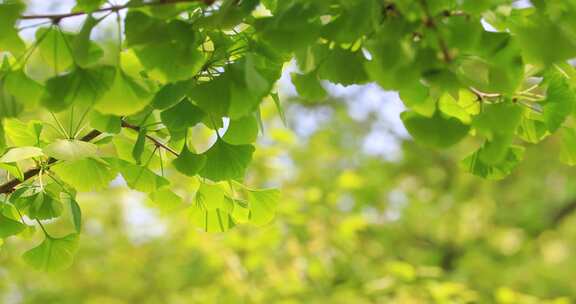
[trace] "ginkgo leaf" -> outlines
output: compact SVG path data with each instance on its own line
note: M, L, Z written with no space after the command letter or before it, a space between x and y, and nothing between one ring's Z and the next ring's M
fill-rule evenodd
M23 70L19 70L17 71L13 71L7 74L4 79L6 92L10 94L15 98L21 103L26 106L31 107L37 105L38 101L39 101L44 89L39 83L33 80L25 74Z
M99 98L99 102L93 107L100 112L106 114L111 114L120 116L133 114L143 109L150 101L151 96L147 89L118 68L115 73L114 78L110 86L104 94Z
M511 146L508 150L505 156L499 163L493 164L488 164L482 161L480 157L483 148L482 148L465 158L461 163L462 168L473 174L490 180L499 180L504 178L509 175L522 159L524 155L524 148L517 146Z
M240 60L229 66L225 73L225 78L230 79L230 102L228 112L228 116L232 119L238 119L252 113L262 101L265 96L269 94L271 87L272 79L267 79L266 71L264 67L265 61L262 57L249 54L242 60Z
M573 58L576 54L576 42L571 35L571 31L566 31L556 23L550 20L542 14L533 14L528 18L526 17L513 23L513 28L527 60L532 63L539 63L550 64ZM549 47L553 44L553 48Z
M327 95L326 91L321 84L318 78L316 73L301 74L295 73L291 73L291 79L298 93L301 97L311 101L317 101L325 99Z
M73 9L74 12L89 12L93 11L97 9L104 3L105 3L105 0L76 0L76 5Z
M186 95L186 94L192 85L189 81L181 81L179 82L169 83L164 86L157 92L152 101L151 104L155 109L163 110L171 107L179 103Z
M40 148L36 147L24 146L26 147L17 147L9 149L5 154L0 157L0 162L5 163L11 163L16 162L27 159L43 156L44 154Z
M469 127L456 118L450 117L445 117L437 111L431 118L412 112L404 112L401 114L401 118L411 136L417 141L429 146L441 148L449 147L457 143L468 133Z
M2 214L0 214L0 238L6 238L10 236L15 235L23 231L26 227L26 225L20 222L13 219L7 217Z
M69 73L56 76L51 78L46 81L46 89L41 101L43 106L52 111L58 112L64 110L73 104L85 106L92 106L97 102L108 89L111 84L115 74L115 69L110 66L99 66L86 69L82 68L76 68Z
M66 183L70 185L79 191L95 191L105 189L116 176L116 171L109 164L102 160L95 158L85 158L77 160L58 163L50 168L51 170Z
M36 32L36 39L40 42L38 46L39 52L45 62L58 71L62 71L68 69L73 63L73 58L70 46L72 43L72 36L64 32L57 26L39 28Z
M182 173L188 176L195 176L204 166L206 162L206 156L202 154L198 154L192 153L188 148L185 144L178 157L171 162L177 170Z
M230 88L231 84L229 79L223 75L213 80L191 87L188 91L187 95L194 103L204 111L215 118L226 116L228 112L230 101Z
M290 51L300 49L313 43L315 39L319 36L321 27L319 21L313 17L315 13L313 6L308 5L298 2L291 5L278 16L275 18L259 18L255 26L264 40L276 49Z
M205 61L203 54L199 51L195 45L182 44L182 42L175 41L168 43L149 45L141 49L137 49L134 51L144 66L152 71L158 71L164 76L167 81L172 82L189 79L195 76L201 69ZM165 55L170 53L170 57Z
M201 227L204 231L209 232L225 232L234 227L235 223L231 215L231 213L233 206L228 200L226 208L219 208L212 210L208 209L204 206L197 203L190 207L191 209L191 220L196 226Z
M165 20L153 17L138 11L130 11L127 16L125 21L126 29L126 39L128 44L133 48L136 55L144 66L152 72L160 72L165 80L169 82L184 80L194 77L201 69L205 61L204 54L198 49L200 42L196 40L197 33L193 25L182 20L173 20L166 22Z
M338 84L346 85L359 84L364 83L368 80L368 76L364 68L364 64L366 60L360 51L354 52L347 51L339 48L333 49L318 70L318 75L321 79L325 79Z
M255 94L246 86L241 84L235 83L231 83L229 90L229 107L227 116L233 119L237 119L244 116L249 115L258 105L262 100L263 96L259 96Z
M25 199L29 201L27 209L27 213L30 218L35 219L42 220L55 218L59 216L62 212L62 203L47 193L39 192Z
M228 143L233 145L237 145L250 144L255 142L257 138L259 129L258 128L258 123L255 117L251 115L235 120L231 120L227 130L222 139Z
M270 223L273 219L275 215L277 206L280 198L280 191L277 189L268 189L256 190L246 189L247 196L248 208L250 211L249 220L253 223L260 226Z
M145 128L143 128L139 130L137 139L132 150L132 156L136 163L137 164L141 164L141 161L142 155L144 151L146 141L147 131Z
M85 20L83 25L78 35L75 36L73 41L70 43L72 48L74 61L81 67L86 67L94 62L94 48L90 38L93 28L99 23L99 19L94 18L92 15L88 15ZM99 58L101 56L95 55Z
M487 141L485 145L479 154L480 159L486 164L491 165L495 165L501 162L509 153L508 151L522 118L523 109L512 103L499 103L485 106L480 114L474 117L472 124L478 133L486 137Z
M224 189L225 186L221 183L217 183L201 182L196 194L195 198L196 202L201 204L207 209L214 210L219 208L221 209L226 206L225 201L226 192Z
M78 203L74 197L69 193L62 192L60 195L60 198L63 203L68 205L70 211L72 223L77 233L81 233L82 223L82 214L81 209Z
M545 74L545 79L548 83L548 87L546 93L546 98L543 102L543 117L549 131L552 132L556 131L573 111L576 105L576 91L572 86L567 78L566 79L565 73L553 69Z
M169 185L169 181L163 177L156 174L148 168L141 166L119 159L108 159L108 160L124 178L129 187L135 190L148 193L157 191L163 187Z
M47 155L56 159L61 160L73 161L88 157L93 157L97 155L98 148L95 144L79 140L59 139L43 148L43 152Z
M154 18L140 11L131 11L126 15L125 26L125 32L127 45L132 47L165 42L170 39L169 35L167 33L167 26L163 20L158 18Z
M185 206L183 203L183 199L178 195L169 189L167 188L163 188L159 190L151 193L150 192L149 197L162 211L166 212L170 212L174 211L179 208Z
M200 170L199 175L214 181L230 180L243 178L246 168L251 160L255 148L251 145L231 145L220 139L210 148L204 154L207 158L205 166Z
M23 53L25 49L25 45L22 39L18 35L15 25L16 22L25 9L25 5L20 1L6 1L0 4L0 51L8 51L17 56Z
M18 146L34 146L39 145L40 141L40 137L43 127L42 123L35 121L29 121L26 123L14 118L12 119L4 119L4 131L7 137L13 145Z
M71 266L73 262L75 253L77 252L79 238L77 234L70 234L64 237L56 238L47 236L40 245L31 249L23 254L23 258L28 264L37 269L51 272L63 270Z
M233 209L231 215L233 219L236 224L245 223L249 223L250 221L250 209L248 208L248 204L246 201L238 199L234 199L227 196L226 199L230 201L233 205Z
M0 169L7 171L9 174L18 179L22 181L24 180L24 175L18 163L0 163Z
M199 227L203 228L207 232L224 232L235 226L235 224L231 215L234 206L229 200L225 198L225 192L220 184L215 184L201 183L196 195L195 201L191 207L191 219L192 223Z
M97 130L104 132L115 134L119 133L121 129L121 118L118 116L103 114L96 111L92 111L90 115L90 125Z
M181 102L170 108L161 112L161 119L163 123L171 132L175 132L182 131L199 123L205 117L205 113L198 107L190 102L187 98L181 101Z

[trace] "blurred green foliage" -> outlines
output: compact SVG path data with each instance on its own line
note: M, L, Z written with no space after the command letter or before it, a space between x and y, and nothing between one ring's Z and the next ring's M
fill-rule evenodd
M555 139L527 148L526 159L512 176L501 182L488 181L461 171L454 160L466 149L473 149L473 142L454 150L440 152L403 140L400 160L393 161L363 153L358 139L363 138L371 125L379 120L373 117L360 122L349 118L347 106L342 101L332 100L331 105L288 108L291 126L300 123L298 111L316 111L330 108L331 113L310 136L302 137L282 126L270 104L265 110L266 132L248 178L251 184L262 185L275 181L281 183L282 198L275 221L264 227L242 226L221 234L204 233L192 227L187 213L170 212L167 205L159 205L132 191L117 186L106 192L82 194L78 198L86 217L77 260L69 270L57 273L32 272L19 257L19 253L30 246L29 241L12 241L5 244L2 254L1 293L5 303L368 303L569 303L576 295L572 269L576 268L574 216L563 208L576 204L575 172L556 161L560 143ZM67 232L71 223L57 222L46 226L55 234Z

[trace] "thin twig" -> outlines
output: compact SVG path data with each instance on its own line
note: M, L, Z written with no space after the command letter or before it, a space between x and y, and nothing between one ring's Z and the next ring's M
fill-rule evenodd
M51 19L54 23L58 23L61 19L77 16L84 15L92 13L107 12L114 12L130 8L135 8L149 6L155 6L175 4L179 3L194 2L201 2L207 5L212 5L215 1L213 0L169 0L171 1L166 1L150 2L135 4L128 3L123 5L119 5L102 8L89 12L85 11L57 14L49 14L27 15L23 15L18 18L23 20L38 19Z
M426 0L421 0L420 3L424 12L426 16L425 25L430 28L434 30L436 33L438 44L442 52L443 56L445 62L448 63L452 61L452 57L450 53L449 49L439 30L433 17L431 13Z
M164 149L172 154L177 157L179 156L179 153L172 148L163 143L159 140L152 136L146 134L146 138L153 142L157 147L160 147ZM122 127L126 128L131 129L138 132L140 131L140 127L132 125L124 121L122 121Z
M0 193L10 193L14 191L14 188L33 177L37 175L41 172L42 168L40 167L35 167L24 172L22 180L14 178L10 180L5 183L0 185ZM161 148L169 152L178 158L179 153L164 143L152 136L146 134L146 138L153 142L157 148ZM97 130L93 130L87 134L80 139L82 141L89 142L97 137L103 133ZM133 130L138 131L140 130L140 127L132 125L122 120L122 127ZM54 158L49 158L47 162L43 168L47 168L54 163L58 160Z

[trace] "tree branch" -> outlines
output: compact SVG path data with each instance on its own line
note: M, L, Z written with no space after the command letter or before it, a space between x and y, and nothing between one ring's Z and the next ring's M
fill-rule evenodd
M5 183L0 185L0 194L4 194L13 192L15 187L21 184L31 178L39 174L41 168L37 167L28 170L24 172L22 180L16 178L12 179ZM163 143L159 140L150 135L146 135L146 138L153 142L157 147L162 148L169 152L178 158L179 153L167 145ZM79 140L89 142L97 137L103 133L94 129ZM140 131L140 127L132 125L124 121L123 120L121 126L124 128L131 129L136 131ZM48 166L53 164L58 160L54 158L49 158L47 162Z
M5 193L9 193L13 191L15 187L19 185L25 181L35 176L40 172L40 168L36 167L28 170L23 174L23 181L15 178L1 185L0 186L0 194ZM86 142L90 141L98 136L103 133L97 130L93 130L87 134L80 139L82 141L86 141ZM49 158L47 164L50 165L56 162L58 160L54 158Z
M425 25L432 29L436 32L437 40L439 46L442 52L443 56L445 62L448 63L452 61L452 57L450 53L449 49L445 41L441 35L439 30L434 19L431 13L426 0L421 0L420 3L424 12L426 16Z
M62 19L77 16L84 15L92 13L107 12L116 12L124 9L151 6L169 5L173 4L190 2L201 2L207 5L213 4L216 0L161 0L156 2L148 2L137 4L132 4L128 3L123 5L117 5L98 9L90 12L84 11L75 12L58 14L50 14L28 15L23 15L18 18L24 20L39 19L50 19L56 23Z

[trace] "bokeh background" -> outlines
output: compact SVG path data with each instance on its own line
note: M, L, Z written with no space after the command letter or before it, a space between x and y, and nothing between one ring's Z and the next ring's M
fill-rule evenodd
M324 83L331 96L322 102L300 101L290 83L289 73L296 68L291 64L278 85L287 121L282 122L272 101L264 101L263 108L264 127L246 183L258 187L280 187L282 194L275 221L264 227L240 226L222 234L204 233L190 222L187 207L149 201L144 195L127 189L121 179L114 181L109 191L80 194L79 201L84 215L84 229L75 263L70 269L57 273L38 272L25 265L19 255L39 241L40 233L31 233L28 240L12 239L3 244L0 251L0 303L177 303L563 303L571 303L576 296L576 174L573 169L557 161L560 150L557 138L552 137L537 145L527 147L525 159L514 173L503 181L487 181L469 174L459 167L460 161L481 144L470 139L446 151L432 150L412 142L398 118L403 106L396 93L383 91L375 85L341 87ZM30 12L67 11L73 1L31 1ZM105 26L96 34L104 46L108 41L113 48L114 25ZM193 187L185 180L174 188L189 201L194 196ZM47 226L55 234L68 228L71 223L55 222ZM74 28L81 20L70 19L65 27ZM33 30L24 30L22 36L33 35Z

